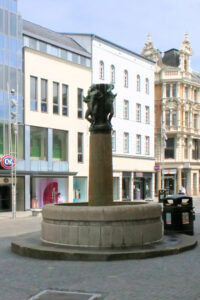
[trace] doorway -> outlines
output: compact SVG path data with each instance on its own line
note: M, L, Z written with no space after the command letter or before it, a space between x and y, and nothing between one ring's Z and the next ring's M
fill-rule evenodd
M171 195L175 194L174 186L175 188L174 182L174 178L172 177L165 177L164 182L164 186L167 191L168 196L169 195Z
M11 211L11 185L7 184L9 185L0 185L0 211Z

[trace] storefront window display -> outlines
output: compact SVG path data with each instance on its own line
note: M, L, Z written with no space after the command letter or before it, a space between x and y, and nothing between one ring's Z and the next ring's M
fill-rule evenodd
M88 201L87 192L87 178L85 177L74 177L74 185L73 183L74 195L73 202L86 202Z
M123 172L122 183L122 200L125 201L130 201L131 199L131 173L129 172Z
M32 178L31 189L31 207L34 208L42 208L44 205L54 203L58 203L58 194L59 192L62 196L64 202L67 202L67 182L68 182L67 178L48 178L34 177Z

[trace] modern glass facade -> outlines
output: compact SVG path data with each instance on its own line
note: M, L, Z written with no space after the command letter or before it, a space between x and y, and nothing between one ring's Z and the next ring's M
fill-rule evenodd
M18 102L18 121L23 124L23 108L22 85L22 21L21 17L17 12L17 0L0 0L0 108L0 121L5 127L8 122L9 117L9 113L13 108L11 104L9 110L9 100L11 103L11 99L16 99ZM15 90L15 94L11 96L11 90Z

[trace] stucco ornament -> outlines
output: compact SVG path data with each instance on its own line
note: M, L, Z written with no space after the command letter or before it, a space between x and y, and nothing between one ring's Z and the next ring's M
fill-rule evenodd
M114 114L113 105L114 100L117 94L113 94L112 91L114 89L114 85L110 84L93 84L88 91L88 95L84 98L84 102L88 104L88 108L86 112L85 117L91 124L90 129L90 131L103 133L106 132L111 132L112 129L111 120Z

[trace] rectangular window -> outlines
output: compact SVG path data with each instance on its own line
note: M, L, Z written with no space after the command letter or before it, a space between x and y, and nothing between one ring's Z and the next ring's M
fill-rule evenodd
M194 160L200 159L200 140L196 139L193 139L192 142L192 159L196 159Z
M166 116L165 122L167 126L170 126L170 112L168 109L165 113L165 118Z
M136 135L136 154L141 154L141 135Z
M172 124L173 126L177 126L177 113L178 112L174 111L172 113Z
M184 147L184 158L187 159L188 159L188 140L186 137L185 139L184 142L185 140Z
M17 22L16 15L14 13L10 13L10 35L16 37L17 33Z
M189 99L189 91L188 87L185 87L185 98L186 100Z
M136 104L136 122L141 122L141 104Z
M145 138L145 154L148 155L150 154L150 138L151 137L147 136Z
M82 120L83 116L83 89L78 88L78 110L77 114L78 118L81 118Z
M197 95L198 95L196 88L194 91L194 101L197 101L198 99Z
M55 82L53 82L53 113L55 114L59 114L59 83Z
M41 112L47 112L47 108L48 96L48 83L46 79L41 79Z
M123 114L123 118L125 119L129 119L129 101L128 100L124 100Z
M114 151L115 153L116 149L116 131L113 131L112 134L112 151Z
M194 114L194 129L198 129L199 128L198 124L199 118L198 119L198 114Z
M166 84L166 97L170 97L171 96L170 89L170 84Z
M147 124L150 124L150 107L149 106L145 106L145 120Z
M172 89L172 96L175 97L177 96L177 89L176 84L173 84Z
M68 159L68 133L67 131L57 130L53 129L53 160L63 161L67 161Z
M188 129L189 125L189 113L187 110L185 113L185 127L187 127Z
M128 153L129 151L129 133L125 132L123 138L123 151L124 153Z
M174 138L168 138L166 141L165 156L166 159L172 158L173 159L175 158L174 143Z
M30 148L31 146L30 153L31 159L40 160L47 160L47 153L48 149L47 144L47 130L46 128L36 127L31 126L30 129Z
M68 85L63 84L62 87L62 115L67 116L68 116Z
M30 110L35 111L37 111L38 93L37 81L37 77L31 76L30 77Z
M83 133L78 133L78 162L83 162Z

